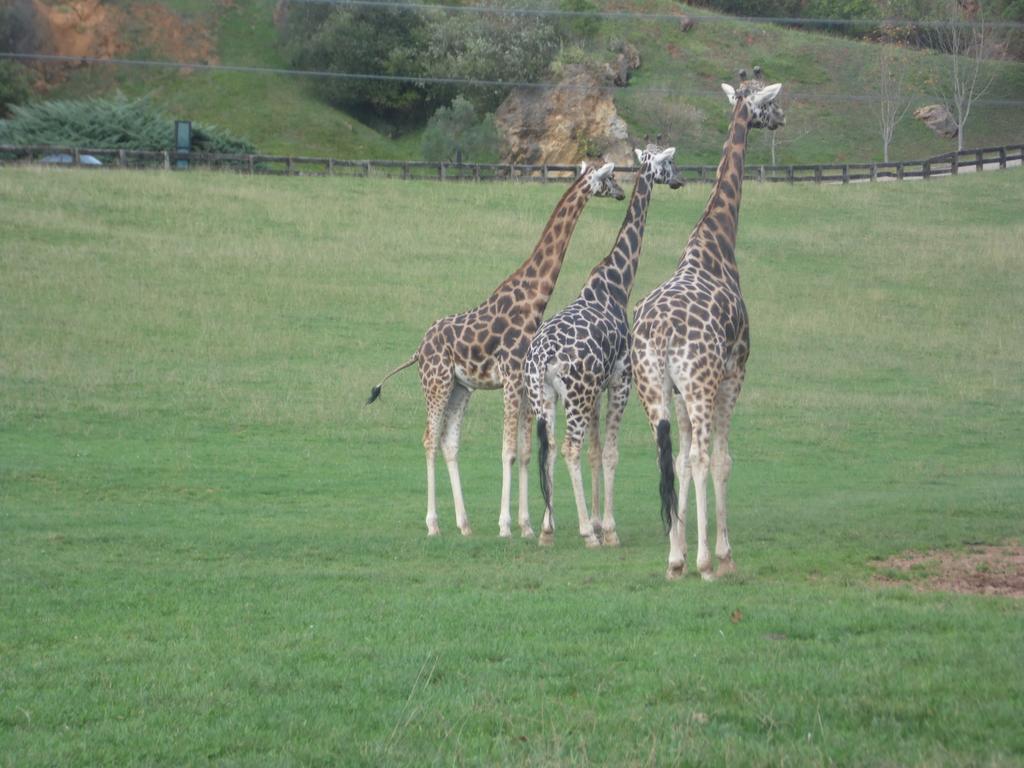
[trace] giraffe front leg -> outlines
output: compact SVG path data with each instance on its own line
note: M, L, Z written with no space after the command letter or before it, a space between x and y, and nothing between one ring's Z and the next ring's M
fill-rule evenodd
M502 452L502 484L499 517L499 536L503 538L511 538L511 515L510 511L511 499L512 467L515 460L518 446L518 441L521 393L519 385L506 384L504 392L504 410Z
M531 443L532 415L525 397L521 401L518 438L519 474L519 510L518 521L522 538L528 539L534 537L529 515L528 478L528 472L532 447Z

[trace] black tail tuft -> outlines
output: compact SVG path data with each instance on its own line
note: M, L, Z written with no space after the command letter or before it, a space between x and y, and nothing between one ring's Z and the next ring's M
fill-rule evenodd
M540 475L540 486L545 505L545 510L551 509L551 489L547 469L549 450L547 422L544 418L538 418L537 422L538 454L538 464Z
M676 514L678 499L675 487L674 466L672 452L671 429L669 420L662 420L657 423L656 435L660 476L660 484L661 510L666 532L670 530Z
M372 391L370 396L366 402L367 405L371 404L378 399L381 393L382 386L378 385L373 387Z

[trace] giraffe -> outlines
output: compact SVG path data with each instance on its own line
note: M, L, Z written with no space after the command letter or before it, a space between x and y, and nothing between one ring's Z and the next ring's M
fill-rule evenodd
M463 498L458 463L461 424L470 395L477 389L503 389L504 401L502 464L502 487L499 520L499 536L511 537L511 468L519 450L519 526L524 539L533 536L528 514L526 471L530 455L529 432L522 395L522 364L531 338L539 326L556 281L574 228L587 202L592 196L624 199L624 194L614 178L612 162L595 169L582 164L578 176L559 200L530 257L479 306L462 314L444 317L430 326L413 356L385 376L371 392L368 405L378 398L385 380L416 363L427 408L427 423L423 439L427 469L427 531L431 537L440 534L436 505L435 460L439 442L447 466L453 494L457 526L465 537L472 533Z
M613 513L614 474L618 461L617 435L630 388L629 331L626 308L638 264L653 183L665 183L675 190L683 183L672 161L676 148L663 149L652 144L636 152L640 164L628 210L613 249L591 272L577 299L542 325L530 344L524 367L524 379L533 415L537 418L540 480L545 506L540 544L553 544L554 527L551 492L554 457L554 421L556 399L564 400L567 426L562 450L571 476L579 520L579 531L587 547L601 546L600 534L608 547L619 544ZM585 433L589 431L593 521L588 516L580 465L581 447ZM608 390L605 444L602 452L600 433L600 394ZM604 522L597 517L602 469L604 484Z
M730 126L708 204L688 240L675 273L640 302L635 309L631 359L638 392L657 443L662 513L671 538L667 578L682 578L686 570L685 524L689 481L693 478L698 522L697 570L705 581L735 571L727 526L726 488L732 462L727 446L731 417L743 381L750 346L748 320L741 293L735 250L747 136L750 128L777 129L786 123L784 113L775 100L781 89L781 84L765 85L758 69L753 80L743 81L738 89L722 83L722 88L734 106ZM713 575L707 541L707 502L706 483L709 467L715 489L718 571ZM673 467L668 400L674 400L681 441L680 451ZM675 493L675 473L680 476L680 494Z

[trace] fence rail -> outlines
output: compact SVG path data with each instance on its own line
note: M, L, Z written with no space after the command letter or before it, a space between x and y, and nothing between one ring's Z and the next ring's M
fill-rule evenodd
M453 181L516 181L541 183L571 179L575 174L578 166L558 164L531 165L382 160L340 160L334 158L248 154L179 153L172 151L153 151L46 146L22 146L0 145L0 165L41 163L90 168L164 169L199 168L235 171L240 173L309 176L345 176ZM850 183L867 181L927 179L961 173L998 169L1024 164L1024 144L950 152L923 160L873 163L780 165L745 165L745 180L772 182ZM715 180L716 166L692 166L678 166L684 179L692 183L709 183ZM615 169L622 172L636 171L634 166L620 166Z

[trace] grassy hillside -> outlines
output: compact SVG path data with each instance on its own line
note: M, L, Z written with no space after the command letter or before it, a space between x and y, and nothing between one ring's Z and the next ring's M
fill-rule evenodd
M784 101L790 112L789 126L778 135L777 159L779 163L881 160L881 145L871 104L855 99L875 91L877 47L841 38L761 24L702 21L690 32L682 33L675 22L639 20L604 24L599 40L626 39L638 46L644 63L629 88L618 90L615 101L635 136L664 132L678 144L687 162L715 163L729 112L717 84L733 77L736 69L761 63L769 77L785 83ZM103 67L96 74L78 73L59 93L65 95L101 92L117 86L129 94L150 93L172 113L222 125L249 138L265 151L357 158L417 158L420 150L417 134L392 142L352 118L315 100L306 79L285 76L194 72L187 74ZM273 1L258 0L208 7L181 0L164 4L189 16L200 18L216 32L217 50L221 63L277 67L285 66L272 24ZM966 130L968 146L987 146L1023 141L1024 107L977 107ZM892 155L898 159L917 159L950 150L952 143L934 136L924 125L907 117L896 133ZM992 64L994 80L987 99L1020 99L1024 93L1024 63ZM668 13L686 7L668 0L614 4L615 8ZM942 57L920 52L914 56L920 82L933 75ZM767 137L761 137L761 145L751 146L751 161L768 162ZM673 116L683 105L692 112L687 116ZM669 89L668 96L651 89ZM706 17L711 12L689 10ZM935 101L922 95L920 103Z
M634 396L623 427L616 492L621 549L586 551L574 533L571 493L561 458L555 476L558 541L553 549L498 537L500 396L475 394L463 432L462 475L475 537L457 536L444 469L438 483L442 538L425 537L421 397L413 370L389 382L379 403L363 407L372 383L410 353L433 318L474 305L528 253L561 190L557 186L471 185L150 173L96 173L0 168L0 509L0 765L781 765L1013 766L1024 761L1023 603L1018 600L914 592L927 571L907 574L904 588L879 587L872 563L899 552L1022 538L1024 411L1020 170L919 183L820 187L748 186L738 256L752 322L753 354L733 429L730 529L739 574L717 583L666 582L653 443ZM654 195L635 299L668 275L708 190L697 186ZM584 212L550 309L565 305L615 237L624 205L599 199ZM531 504L536 526L540 495L532 483Z

